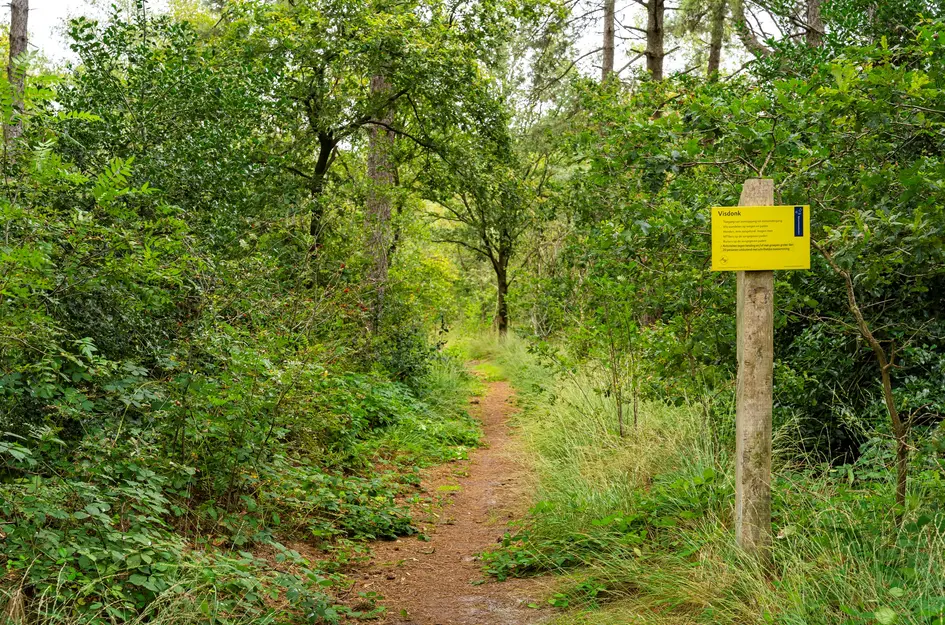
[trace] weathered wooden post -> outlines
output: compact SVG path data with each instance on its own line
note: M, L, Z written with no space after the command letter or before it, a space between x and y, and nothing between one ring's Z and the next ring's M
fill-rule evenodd
M735 518L737 543L747 552L766 559L771 543L771 471L774 344L773 339L774 291L773 270L797 270L810 268L810 206L773 206L773 179L749 179L744 183L738 207L712 207L712 270L737 272L737 356L738 364L736 422L736 485Z
M762 555L771 545L771 493L770 489L772 444L774 279L772 270L737 272L737 351L736 470L735 526L737 544L748 552ZM773 206L773 179L747 179L743 187L738 206Z

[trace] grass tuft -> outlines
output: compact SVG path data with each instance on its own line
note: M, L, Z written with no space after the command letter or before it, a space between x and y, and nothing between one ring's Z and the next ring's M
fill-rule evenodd
M615 402L606 394L607 381L586 366L579 372L562 371L554 375L538 366L521 341L511 336L502 342L487 338L473 343L478 352L493 359L518 388L525 411L518 416L538 480L535 506L517 534L506 537L501 548L484 556L486 570L499 578L548 572L566 575L566 583L551 603L568 610L553 623L612 623L813 624L905 623L919 625L945 625L945 515L937 505L945 495L940 476L918 476L913 485L914 501L902 529L894 524L890 469L881 463L838 470L821 464L780 464L774 474L774 543L771 568L765 570L735 547L732 517L734 496L733 445L729 427L707 422L700 402L675 406L653 400L640 402L638 420L623 439L618 435ZM734 413L714 416L719 424L734 423Z

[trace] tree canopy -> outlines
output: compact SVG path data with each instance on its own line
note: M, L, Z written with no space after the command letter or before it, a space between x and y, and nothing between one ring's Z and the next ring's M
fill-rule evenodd
M345 573L370 541L418 532L407 501L418 501L419 468L464 457L479 441L478 424L467 414L475 336L496 331L525 406L524 427L540 465L540 496L521 531L483 559L487 572L497 577L582 567L577 589L551 598L555 607L598 606L603 597L648 596L671 616L707 623L941 623L943 616L943 566L945 454L945 4L920 0L632 0L219 0L160 4L135 0L66 22L70 59L56 66L27 46L27 0L15 0L4 36L7 70L0 78L0 115L5 128L0 203L0 616L12 623L338 623L381 615L376 596L347 602ZM777 205L811 205L812 268L775 274L774 392L776 540L763 609L731 588L702 602L634 585L649 570L698 570L705 580L743 574L719 540L732 515L733 402L737 372L734 274L711 271L710 206L736 206L744 181L771 177ZM612 466L625 484L585 493ZM794 571L814 571L809 585L792 587ZM291 546L303 543L321 555L310 559Z

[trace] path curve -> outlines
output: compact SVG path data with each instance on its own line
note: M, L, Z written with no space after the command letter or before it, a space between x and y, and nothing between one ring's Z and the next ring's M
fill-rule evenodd
M539 579L514 579L500 582L484 579L476 554L495 546L509 528L509 523L522 514L529 504L527 474L518 458L517 442L510 433L508 418L515 409L512 403L513 391L507 382L487 382L485 395L479 400L471 399L471 412L483 422L485 447L470 452L470 460L445 464L426 472L421 484L427 505L417 508L415 514L426 541L413 537L373 544L371 562L354 575L354 592L376 592L385 598L380 602L387 607L386 616L378 622L386 625L534 625L548 620L549 612L543 607L535 608L528 605L545 606L550 589L546 581Z

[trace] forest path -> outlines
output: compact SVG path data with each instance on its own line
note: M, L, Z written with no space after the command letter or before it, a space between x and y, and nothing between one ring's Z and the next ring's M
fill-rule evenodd
M426 471L422 480L422 503L415 507L415 517L427 541L414 536L395 541L373 543L371 562L353 575L355 583L352 593L375 592L385 597L379 602L388 608L380 622L386 625L529 625L544 622L550 615L544 599L550 592L549 582L539 579L513 579L498 583L484 578L476 554L495 547L513 520L520 517L530 503L527 493L529 476L520 459L520 447L508 424L509 417L516 409L512 403L514 393L506 381L485 382L486 391L481 400L471 399L471 412L482 421L484 428L484 447L472 451L468 460L450 463Z

